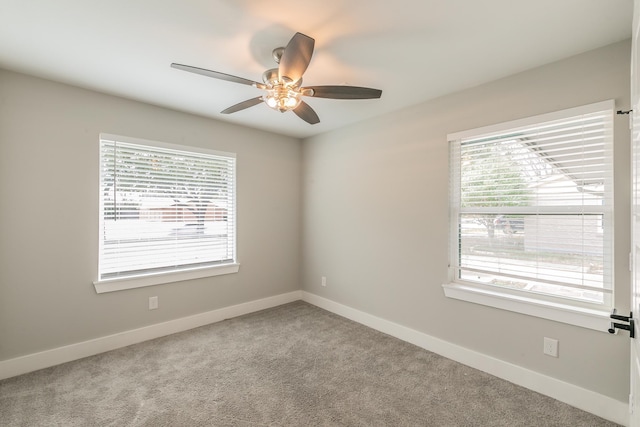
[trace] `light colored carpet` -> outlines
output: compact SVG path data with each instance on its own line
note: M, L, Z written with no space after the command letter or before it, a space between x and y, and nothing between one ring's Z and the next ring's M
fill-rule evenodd
M446 426L610 426L614 424L562 403L429 352L303 302L289 304L12 378L0 382L0 426Z

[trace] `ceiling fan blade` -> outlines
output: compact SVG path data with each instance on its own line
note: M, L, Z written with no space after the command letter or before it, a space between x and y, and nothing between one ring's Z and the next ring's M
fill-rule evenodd
M311 60L313 54L315 41L314 39L301 33L296 33L286 46L279 63L279 74L281 78L286 77L290 79L294 82L299 80L306 70Z
M253 106L263 102L262 97L257 97L239 103L232 106L226 109L221 112L223 114L229 114L237 112Z
M261 83L235 76L223 73L210 70L176 63L172 63L171 66L173 68L194 73L227 81L253 86L262 89L266 86Z
M367 87L346 86L337 85L333 86L315 86L305 87L301 89L303 95L321 98L340 99L372 99L381 97L382 91L378 89L366 88ZM304 93L309 89L313 90L312 94Z
M303 101L301 101L299 105L293 111L296 115L308 123L313 125L319 123L320 119L316 113L308 104Z

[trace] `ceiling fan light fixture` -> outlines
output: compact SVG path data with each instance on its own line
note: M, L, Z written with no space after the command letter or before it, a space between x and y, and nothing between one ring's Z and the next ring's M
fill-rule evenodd
M292 88L280 84L266 90L265 103L270 107L279 111L283 112L295 109L301 103L300 93Z

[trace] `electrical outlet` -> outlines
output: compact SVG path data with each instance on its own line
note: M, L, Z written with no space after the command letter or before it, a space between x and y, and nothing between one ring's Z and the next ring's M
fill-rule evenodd
M544 354L554 357L558 357L558 344L559 344L558 340L546 337L544 337L544 339L543 350Z
M327 277L323 276L321 278L321 286L326 287L326 278Z
M153 310L158 308L158 297L156 296L152 296L154 297L149 297L149 310Z

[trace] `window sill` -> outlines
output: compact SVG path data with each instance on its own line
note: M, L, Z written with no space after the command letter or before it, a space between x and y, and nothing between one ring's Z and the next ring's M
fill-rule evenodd
M103 293L124 290L175 282L214 276L236 273L239 271L239 263L234 263L211 267L187 270L177 272L122 278L118 278L93 282L95 289L97 293Z
M456 283L442 284L446 298L447 297L528 315L599 331L606 332L610 325L609 312L577 307L518 296L510 295Z

